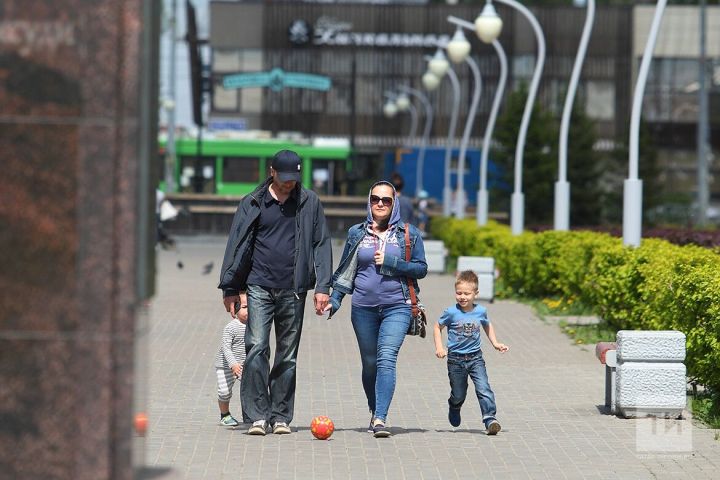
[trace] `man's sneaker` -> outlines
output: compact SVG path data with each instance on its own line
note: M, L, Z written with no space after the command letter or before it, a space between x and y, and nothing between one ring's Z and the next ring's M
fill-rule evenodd
M499 422L497 420L493 419L488 423L486 427L487 431L487 435L496 435L501 430L501 426Z
M376 418L373 422L373 433L375 438L385 438L391 436L391 432L386 426L383 420Z
M221 420L220 421L220 425L230 427L236 427L240 424L239 423L232 415L228 413L227 415L222 416Z
M260 435L264 436L266 434L267 422L264 420L258 420L253 422L252 426L248 429L248 435Z
M448 411L448 419L450 423L453 427L457 427L459 426L461 422L461 418L460 409L455 409L450 407Z
M291 430L287 423L283 422L275 422L273 426L273 430L272 430L274 434L290 434Z

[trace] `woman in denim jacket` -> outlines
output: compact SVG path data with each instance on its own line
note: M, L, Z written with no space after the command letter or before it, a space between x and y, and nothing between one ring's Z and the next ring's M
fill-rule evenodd
M372 416L368 430L376 437L387 437L391 434L386 425L387 413L395 390L397 357L410 324L411 314L408 278L412 279L414 287L419 292L417 280L426 276L427 266L422 239L417 228L400 220L400 208L394 187L389 182L381 181L371 187L368 199L368 211L367 220L350 228L339 266L333 276L333 289L328 308L331 317L339 308L345 294L352 294L351 318L361 355L362 369L362 382ZM405 229L409 229L411 252L410 261L405 260Z

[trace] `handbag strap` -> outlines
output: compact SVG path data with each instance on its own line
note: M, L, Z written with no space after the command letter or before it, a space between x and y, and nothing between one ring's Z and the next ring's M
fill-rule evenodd
M407 279L411 302L411 308L413 317L418 315L418 303L413 281L409 276ZM409 262L411 257L411 247L409 233L409 228L407 224L405 226L405 260Z

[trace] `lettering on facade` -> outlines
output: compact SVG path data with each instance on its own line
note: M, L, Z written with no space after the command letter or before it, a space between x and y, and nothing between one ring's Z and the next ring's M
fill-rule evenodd
M450 40L450 35L424 34L416 33L352 32L352 23L338 20L328 16L321 16L312 28L303 20L295 20L289 27L289 41L296 45L303 45L308 43L319 46L352 46L406 48L433 48L439 45L446 45Z
M43 22L19 21L0 21L0 48L10 47L17 50L20 55L27 55L35 51L54 51L61 47L75 45L75 29L74 25L61 22Z

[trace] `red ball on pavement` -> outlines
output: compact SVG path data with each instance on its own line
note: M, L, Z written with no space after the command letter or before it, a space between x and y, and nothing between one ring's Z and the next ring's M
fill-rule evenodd
M320 440L325 440L329 438L332 434L334 430L334 425L332 421L329 417L325 416L317 416L312 419L311 426L311 431L314 437Z

